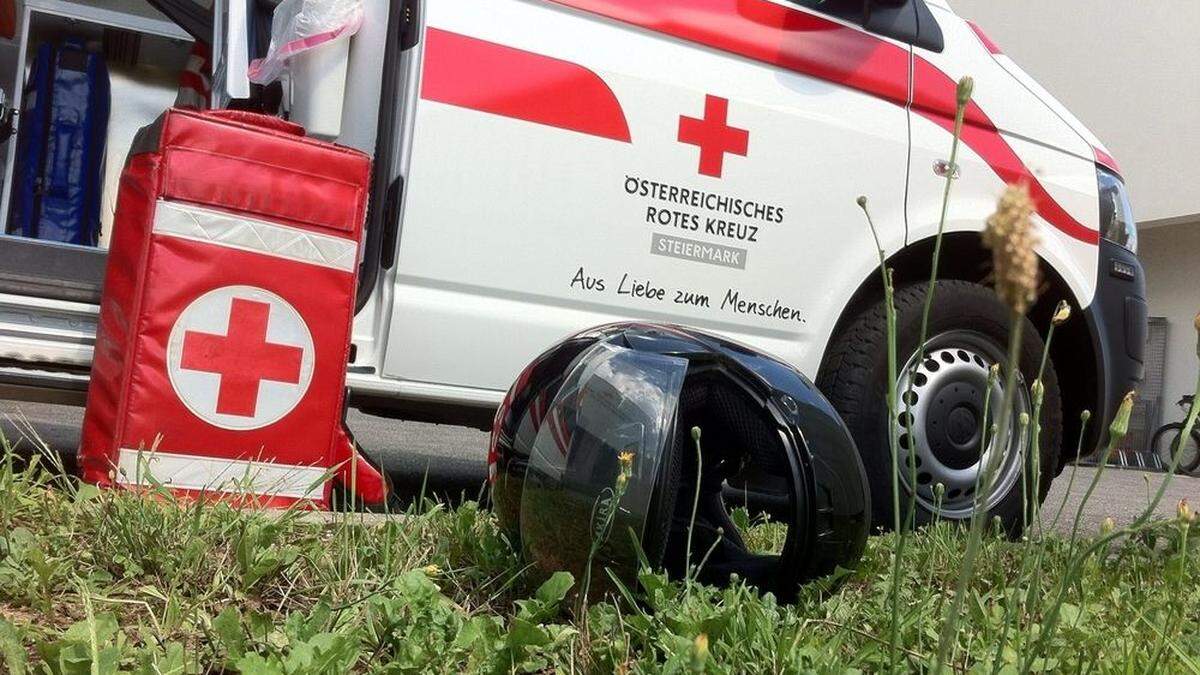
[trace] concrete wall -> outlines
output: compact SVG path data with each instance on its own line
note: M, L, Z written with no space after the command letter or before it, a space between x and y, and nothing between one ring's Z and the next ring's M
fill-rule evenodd
M1200 151L1200 0L949 0L956 13L977 23L1003 50L1052 93L1104 141L1122 167L1140 223L1152 225L1166 219L1188 220L1200 211Z
M1195 314L1200 311L1200 222L1152 228L1141 233L1140 255L1146 270L1151 315L1167 317L1168 321L1167 367L1164 376L1164 421L1176 421L1180 414L1173 404L1182 394L1194 391L1200 364L1196 354L1197 334L1192 324Z

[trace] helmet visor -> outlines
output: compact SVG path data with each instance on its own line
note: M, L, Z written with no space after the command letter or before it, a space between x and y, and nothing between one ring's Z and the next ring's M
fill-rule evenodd
M665 453L671 448L676 413L687 368L687 360L599 343L576 357L532 444L521 505L521 538L527 558L546 571L567 570L579 577L591 560L594 591L606 583L605 567L629 580L638 569L638 548L645 531Z

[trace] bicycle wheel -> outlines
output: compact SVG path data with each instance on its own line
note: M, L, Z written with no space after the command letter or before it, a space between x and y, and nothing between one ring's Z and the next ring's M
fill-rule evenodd
M1155 434L1152 440L1151 449L1159 458L1165 466L1170 466L1180 435L1183 430L1184 425L1180 423L1173 423L1162 426ZM1189 438L1184 441L1179 449L1181 454L1176 472L1182 474L1190 474L1200 468L1200 434L1194 429Z

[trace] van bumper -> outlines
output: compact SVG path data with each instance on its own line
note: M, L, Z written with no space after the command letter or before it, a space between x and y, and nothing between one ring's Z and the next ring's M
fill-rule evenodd
M1096 290L1092 303L1084 310L1096 357L1097 400L1093 409L1104 413L1090 426L1089 439L1093 448L1101 447L1108 442L1108 427L1125 394L1138 388L1143 378L1148 324L1148 308L1146 297L1144 269L1135 254L1117 244L1101 239L1100 244Z

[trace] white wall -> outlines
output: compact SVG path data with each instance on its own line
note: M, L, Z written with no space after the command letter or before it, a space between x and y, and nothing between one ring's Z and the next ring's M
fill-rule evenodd
M1159 227L1142 231L1139 256L1145 266L1151 315L1166 317L1169 321L1166 371L1164 375L1164 421L1176 421L1181 412L1172 406L1182 394L1194 391L1200 366L1196 353L1197 333L1192 323L1195 314L1200 311L1200 221L1193 223Z
M949 0L956 13L977 23L1003 50L1052 93L1104 141L1123 169L1139 222L1145 225L1168 219L1184 219L1200 213L1200 133L1200 0Z
M1200 366L1196 352L1197 334L1191 323L1200 306L1200 17L1200 0L949 0L958 14L976 22L1003 50L1052 93L1104 141L1121 166L1141 228L1139 254L1146 271L1150 314L1167 318L1169 328L1164 379L1164 421L1174 421L1181 413L1172 405L1183 393L1193 391Z

